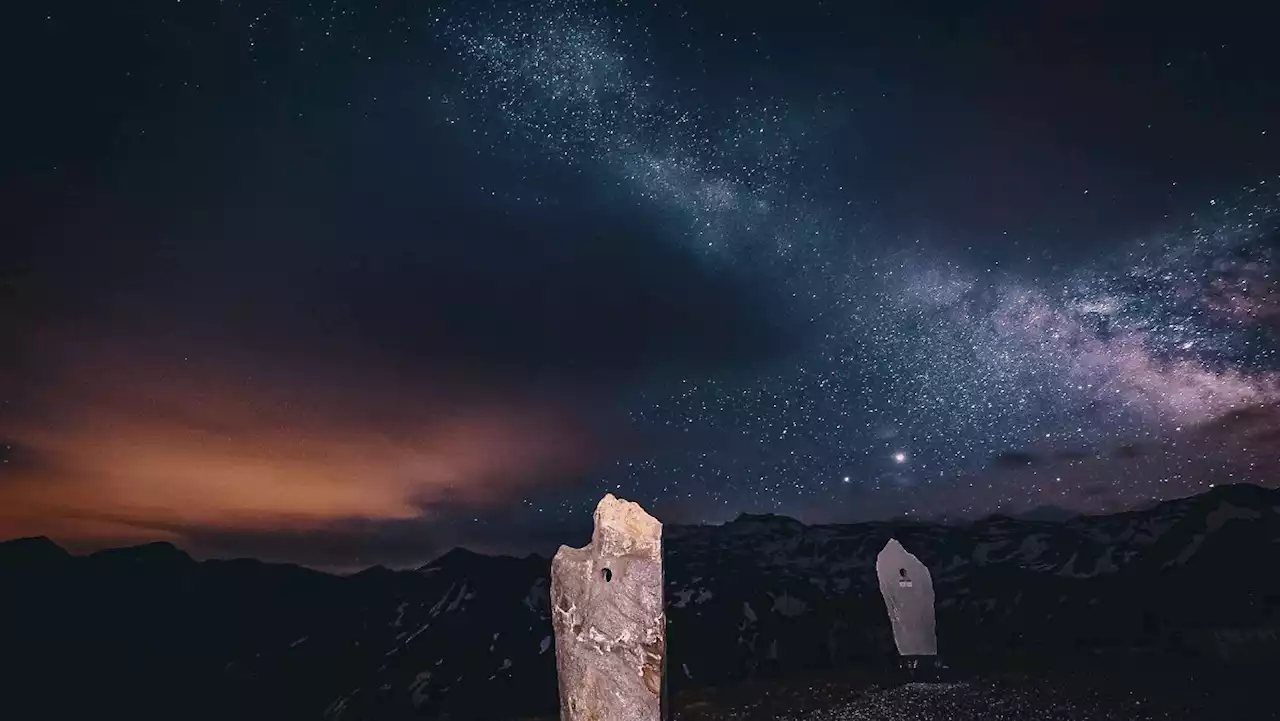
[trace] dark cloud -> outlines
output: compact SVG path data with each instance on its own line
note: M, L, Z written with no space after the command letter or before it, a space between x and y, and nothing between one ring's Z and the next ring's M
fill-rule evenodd
M1033 453L1022 451L1009 451L998 454L993 460L993 465L1004 468L1011 468L1030 467L1040 464L1044 459Z
M1146 451L1146 447L1140 444L1134 443L1127 443L1121 445L1114 450L1114 455L1119 458L1136 458L1144 455Z
M1280 223L1275 219L1269 218L1270 229L1260 234L1259 241L1239 247L1230 257L1217 259L1209 272L1204 293L1200 300L1207 309L1224 319L1248 325L1257 325L1280 331L1280 279L1275 272L1276 261L1280 254Z
M1252 433L1260 429L1266 430L1272 428L1276 418L1277 409L1273 406L1267 405L1254 405L1229 412L1221 417L1203 425L1202 429L1206 434L1213 435L1225 434Z
M502 160L470 154L457 133L443 134L417 126L431 121L404 105L348 133L364 108L329 115L310 126L254 128L263 140L229 150L229 140L265 119L252 115L205 140L198 150L174 144L174 155L127 160L107 177L125 191L94 185L65 222L53 220L24 229L28 273L43 290L61 296L66 322L91 328L105 325L197 329L207 343L244 344L290 351L334 352L348 347L382 354L406 366L464 369L472 374L524 383L596 380L612 384L659 372L700 372L772 358L787 348L780 300L728 268L712 266L669 241L658 220L634 203L602 203L587 179L546 173L514 179ZM511 195L544 193L554 183L561 199L553 209L511 203ZM355 148L307 141L348 136ZM227 153L244 163L233 173L224 171ZM424 146L406 154L406 137ZM211 164L209 175L184 171ZM488 187L498 197L486 203Z
M436 255L349 278L343 296L357 300L347 306L366 343L416 357L427 357L503 374L539 377L618 379L674 369L701 371L750 361L776 349L777 331L760 299L752 296L739 279L712 273L683 254L624 231L579 226L575 232L565 228L540 230L506 227L494 230L520 247L490 248L487 252L503 256L499 262L472 251ZM531 249L549 242L565 244L549 254Z
M0 326L13 352L0 354L0 433L12 440L0 534L51 534L61 542L106 545L161 538L205 556L250 555L330 566L419 563L454 545L510 549L561 541L562 522L510 506L537 489L560 491L631 440L617 429L623 413L614 399L641 383L757 363L789 350L782 303L731 268L717 267L689 252L633 201L603 202L593 180L477 153L466 132L422 113L418 88L399 79L396 92L361 86L349 108L291 94L302 112L284 114L242 98L234 110L188 107L192 124L159 123L141 146L108 148L16 216L14 240L0 260Z

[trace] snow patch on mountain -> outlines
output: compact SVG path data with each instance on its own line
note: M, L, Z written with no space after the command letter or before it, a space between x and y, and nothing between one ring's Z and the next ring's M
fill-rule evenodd
M984 565L991 562L990 554L1008 545L1008 541L980 543L975 546L973 553L973 559L975 564Z
M1240 507L1224 501L1206 516L1206 530L1211 533L1220 529L1229 521L1238 519L1245 520L1254 520L1261 517L1260 513L1252 509Z
M537 613L545 612L548 608L549 596L549 578L541 577L536 580L521 603L532 612Z
M808 611L808 604L784 591L781 595L768 594L773 601L772 612L780 614L786 617L792 617L802 615Z
M415 709L421 707L430 697L429 687L428 685L432 677L432 672L428 670L419 672L410 684L408 690L411 695L411 701Z

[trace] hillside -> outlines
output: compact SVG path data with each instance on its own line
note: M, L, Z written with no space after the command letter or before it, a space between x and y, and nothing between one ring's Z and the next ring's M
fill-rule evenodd
M556 686L548 600L547 558L488 557L457 549L412 572L374 568L345 578L297 567L244 560L199 562L168 543L72 556L45 538L0 543L0 652L14 690L6 703L37 710L23 718L68 718L111 709L131 718L255 718L354 721L418 718L500 718L555 714ZM1158 657L1248 664L1280 653L1280 491L1238 485L1128 513L1057 521L996 517L965 526L878 523L808 526L781 516L745 516L721 526L666 527L669 686L676 697L701 688L852 668L881 668L893 654L889 628L873 574L874 556L892 535L932 568L937 592L940 649L953 665L968 668L1060 669L1105 653L1157 652Z

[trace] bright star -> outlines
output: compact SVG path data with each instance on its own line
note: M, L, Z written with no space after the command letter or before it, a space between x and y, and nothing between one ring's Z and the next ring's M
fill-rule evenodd
M905 452L900 451L893 454L893 460L897 463L904 463L907 457Z

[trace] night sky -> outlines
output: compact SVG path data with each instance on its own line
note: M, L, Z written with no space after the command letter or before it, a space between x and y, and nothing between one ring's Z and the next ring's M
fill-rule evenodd
M743 512L783 513L811 522L912 516L949 519L1046 507L1111 511L1240 481L1278 485L1274 403L1280 396L1280 89L1275 10L1258 3L962 2L463 0L439 5L406 0L47 0L3 9L6 125L0 195L0 537L47 535L76 549L167 539L202 556L246 555L333 568L418 564L455 545L517 554L584 542L591 507L606 490L642 503L666 522L724 522Z

